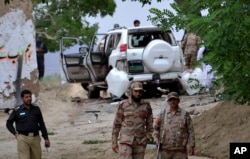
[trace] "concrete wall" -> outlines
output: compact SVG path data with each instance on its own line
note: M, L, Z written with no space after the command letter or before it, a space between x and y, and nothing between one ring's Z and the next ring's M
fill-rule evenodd
M32 7L30 1L26 1L14 0L15 1L10 1L10 5L6 5L1 2L0 7L1 8L0 15L0 73L0 108L12 108L15 106L16 100L15 96L17 87L16 82L18 66L18 60L21 56L23 58L22 62L21 85L21 89L29 89L33 92L35 96L38 96L39 87L38 78L36 57L35 46L35 30L31 15Z

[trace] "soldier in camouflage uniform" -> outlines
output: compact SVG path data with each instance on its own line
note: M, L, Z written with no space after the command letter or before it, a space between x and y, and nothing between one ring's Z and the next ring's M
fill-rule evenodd
M157 116L154 123L154 131L153 136L155 141L157 145L160 144L159 155L160 153L160 159L188 159L188 155L194 155L195 139L193 124L191 119L189 113L179 107L178 105L180 101L178 94L175 92L170 92L167 97L167 100L163 103L163 108Z
M199 49L199 45L201 42L201 38L198 36L192 33L188 33L188 34L184 36L184 39L182 43L182 49L184 53L185 59L185 65L186 69L193 69L194 66L197 61L197 54Z
M149 103L141 99L143 91L142 83L137 82L131 83L131 96L129 96L127 100L122 101L119 105L115 117L113 125L112 136L112 148L115 153L119 153L120 159L143 159L145 152L147 143L151 137L153 130L153 120L152 109ZM119 147L118 144L118 136L119 138Z

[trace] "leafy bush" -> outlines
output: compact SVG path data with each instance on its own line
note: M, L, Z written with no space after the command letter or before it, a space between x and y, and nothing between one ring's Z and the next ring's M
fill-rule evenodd
M173 2L171 5L174 10L174 12L168 9L160 10L156 8L149 9L152 15L147 17L153 24L158 25L163 29L170 28L174 26L178 29L185 29L199 35L204 41L203 45L210 51L203 59L212 66L214 70L219 77L218 82L224 89L222 95L224 99L232 100L240 104L250 104L250 91L249 87L250 81L250 40L250 28L249 30L250 22L250 1L240 0L235 1L229 0L191 0L187 1L183 0L178 0L178 4ZM144 4L150 4L150 1L146 0L136 0ZM205 15L201 16L201 11L208 13ZM156 1L160 2L163 0L158 0Z

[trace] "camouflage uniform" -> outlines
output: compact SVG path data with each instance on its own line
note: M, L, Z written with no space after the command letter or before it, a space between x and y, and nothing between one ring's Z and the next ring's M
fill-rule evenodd
M147 143L149 140L153 132L153 120L152 109L149 103L142 100L141 101L137 106L133 101L131 97L128 98L128 99L120 103L115 117L113 125L112 138L112 144L117 144L118 142L118 135L119 137L119 144L120 142L119 153L120 159L143 159Z
M187 159L187 143L190 146L194 147L195 145L195 139L194 130L191 119L189 113L184 110L180 108L178 108L177 112L174 113L170 112L169 108L166 108L161 110L160 114L156 117L156 120L160 121L160 122L155 122L153 136L155 141L158 141L160 133L161 133L160 141L161 145L160 152L161 159ZM161 121L163 121L165 122L161 125ZM164 115L164 120L162 119L163 117Z
M197 60L197 54L199 49L199 45L201 42L201 41L200 37L192 33L186 35L185 34L184 39L182 43L182 48L184 53L185 59L185 65L187 69L191 69L195 64Z

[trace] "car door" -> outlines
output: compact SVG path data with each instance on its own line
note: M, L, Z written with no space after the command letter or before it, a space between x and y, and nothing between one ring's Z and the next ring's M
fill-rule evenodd
M61 67L63 72L66 78L67 82L73 83L76 82L86 83L92 80L91 79L90 73L84 64L84 59L88 53L89 49L88 45L84 44L82 45L80 41L80 39L73 37L62 37L60 40L60 49ZM71 47L68 47L73 44L71 43L76 44Z
M91 73L94 77L94 80L95 82L104 81L109 70L108 65L108 59L106 51L107 44L107 40L108 34L98 33L99 34L95 34L92 40L92 42L90 46L90 50L89 53L86 58L86 64Z

